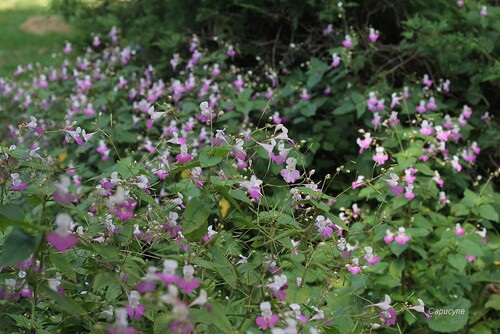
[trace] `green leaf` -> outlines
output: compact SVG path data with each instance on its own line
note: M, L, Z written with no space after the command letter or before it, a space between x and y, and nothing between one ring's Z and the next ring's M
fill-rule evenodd
M405 266L405 262L404 258L398 258L394 260L393 260L390 265L389 268L389 272L393 279L400 279Z
M156 315L154 322L153 329L153 334L164 334L169 324L173 319L172 320L172 315L163 313L161 313Z
M73 268L70 264L65 254L57 253L53 253L49 256L54 266L60 270L63 274L69 278L74 281L76 280L76 274Z
M467 261L464 255L462 254L449 254L448 257L448 262L460 272L463 273L466 265L467 263Z
M125 180L131 177L135 174L138 173L138 169L132 166L132 159L131 157L127 157L117 162L117 170L120 176Z
M342 115L347 114L355 110L355 105L350 101L346 101L340 106L335 109L332 113L334 115Z
M479 213L482 218L492 221L497 222L499 222L499 216L498 214L492 205L486 204L485 205L481 205L479 208Z
M57 305L58 305L60 310L67 313L75 316L80 317L86 313L84 309L76 302L71 297L67 296L63 297L57 292L51 289L46 285L40 285L40 289L43 294L46 295L55 300Z
M442 333L449 333L456 332L462 329L467 323L469 314L470 302L468 299L461 298L443 307L439 307L436 305L432 305L433 311L432 318L427 322L431 330ZM448 312L448 314L436 314L441 310L445 311L443 312ZM451 313L454 310L460 310L458 315L456 312L455 314Z
M357 91L353 91L350 96L356 108L357 112L357 117L358 119L365 113L367 108L366 106L365 99L362 94Z
M220 329L224 333L233 333L233 327L230 322L225 313L225 308L230 309L230 307L225 307L218 302L212 301L210 304L212 308L212 312L208 312L204 309L198 309L194 308L190 309L190 314L193 318L196 323L200 323L204 324L213 325Z
M237 275L235 269L233 265L225 256L223 251L218 248L212 248L210 251L214 258L214 261L219 265L215 267L216 270L221 276L229 285L233 289L237 289Z
M24 220L25 213L24 212L19 206L16 206L9 203L5 204L0 205L0 215L7 217L10 220L14 222L20 222Z
M498 311L499 309L500 311L500 295L496 294L492 294L489 299L484 306L486 308L492 308Z
M41 240L41 235L33 236L24 232L18 228L13 228L10 233L4 241L2 253L0 259L0 268L10 265L16 265L30 256L37 248Z
M209 204L207 200L203 198L193 198L188 204L184 212L183 216L184 220L183 225L183 232L187 240L191 242L194 241L199 241L206 232L208 225L207 223L210 212L210 208Z
M434 173L430 167L426 164L421 163L417 163L415 166L416 169L421 173L427 176L429 176L433 177L434 175Z
M204 151L202 151L199 156L200 163L202 168L215 166L222 162L222 158L217 156L211 157L208 152Z
M289 289L287 289L287 295L286 300L290 303L295 303L300 305L306 303L307 299L311 296L311 290L308 286L298 287L296 284L289 286Z
M479 245L474 242L466 239L461 242L459 247L460 251L464 254L478 256L482 256L484 255L483 251Z

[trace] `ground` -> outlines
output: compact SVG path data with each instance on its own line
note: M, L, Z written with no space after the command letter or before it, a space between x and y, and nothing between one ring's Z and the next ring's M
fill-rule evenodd
M60 50L64 47L64 43L71 35L71 29L61 18L51 14L48 5L48 0L2 0L0 3L0 76L4 76L11 75L16 67L20 64L25 65L30 63L34 64L38 62L43 65L48 65L56 63L51 54Z

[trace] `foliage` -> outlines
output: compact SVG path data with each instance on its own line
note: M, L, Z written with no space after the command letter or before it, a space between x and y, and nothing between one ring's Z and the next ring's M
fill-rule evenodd
M236 333L356 332L497 332L498 247L499 195L495 187L500 171L488 157L497 156L498 129L483 100L464 100L454 89L463 84L436 75L454 70L452 57L429 62L440 71L427 71L426 59L410 62L396 56L394 66L385 70L380 59L394 50L409 52L413 34L389 51L379 40L353 29L310 32L311 40L324 40L319 53L308 53L312 44L297 43L280 56L281 66L263 57L249 70L240 62L246 50L226 38L210 39L191 34L186 48L164 63L172 74L168 81L160 79L154 66L141 66L142 49L131 45L120 47L119 28L92 38L86 54L61 60L61 68L23 67L11 78L0 79L1 104L6 111L2 137L0 175L2 194L0 211L2 327L9 332L110 332ZM431 24L415 18L404 23L417 34L432 31ZM495 8L490 8L487 17L476 17L481 27L495 33ZM420 16L432 19L443 2L436 1ZM431 56L432 42L418 37L415 43ZM135 5L103 1L111 9ZM252 13L266 7L267 1L246 9ZM335 9L345 17L352 3ZM305 14L315 3L307 1L300 6ZM465 47L469 56L478 51L472 44ZM477 74L477 68L459 74L469 77ZM410 64L417 65L411 74L407 69Z

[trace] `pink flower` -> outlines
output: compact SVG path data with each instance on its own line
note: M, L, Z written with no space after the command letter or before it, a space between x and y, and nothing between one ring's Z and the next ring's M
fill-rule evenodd
M348 270L352 275L356 275L362 271L363 270L367 268L367 266L360 266L359 264L359 260L356 256L352 261L352 264L347 264L346 266Z
M423 313L427 319L429 319L433 316L425 312L425 305L421 299L418 299L419 305L416 305L408 308L408 310L414 310L420 313Z
M423 120L421 124L421 128L419 131L422 135L427 136L428 136L434 133L433 123L426 120Z
M361 154L365 149L369 148L373 140L370 133L369 132L364 134L364 139L360 139L360 138L357 139L357 143L360 147L359 153Z
M131 291L130 295L128 297L129 302L129 306L126 307L126 311L129 316L131 320L139 320L144 314L146 310L145 306L139 303L140 299L140 293L134 290L135 291Z
M459 223L458 222L455 226L455 235L457 236L461 236L465 234L465 229L461 227L461 224Z
M458 0L457 3L458 8L462 8L464 5L464 1L462 0Z
M483 239L483 243L486 244L487 244L487 238L486 236L487 232L486 228L484 228L480 231L476 231L476 235L477 234Z
M211 120L216 116L214 112L210 109L208 102L205 101L200 104L201 114L197 114L195 117L202 122L207 123L205 124L209 125Z
M408 184L407 188L406 186L405 189L406 191L404 196L406 196L404 197L410 201L415 198L415 195L413 191L414 187L413 184Z
M281 175L287 183L293 183L298 179L300 178L300 172L294 168L296 168L297 159L293 158L288 158L286 161L287 164L285 169L282 169L280 173Z
M365 177L361 175L360 174L357 178L357 180L352 182L352 189L355 189L364 186L364 179Z
M351 48L353 44L350 35L345 35L345 38L343 42L342 43L345 48Z
M56 223L57 227L55 231L50 233L46 236L46 240L55 248L59 251L62 252L74 247L77 245L78 241L77 237L71 234L71 226L73 222L71 218L67 213L61 213L56 216Z
M193 160L193 156L187 152L188 148L187 149L187 145L181 145L180 149L180 153L177 155L176 156L177 161L181 164L184 164Z
M333 232L333 226L334 226L331 220L321 215L317 215L315 226L317 227L317 231L323 238L327 238L331 236Z
M389 244L393 242L394 240L394 233L392 233L388 228L386 231L386 236L384 238L384 242L387 244Z
M410 237L405 233L405 229L404 227L400 227L398 230L398 233L396 237L395 236L395 241L399 244L403 245L407 243L410 239Z
M334 53L332 56L332 61L331 66L334 67L334 68L339 66L341 61L340 57L336 54L338 53Z
M421 114L425 113L427 110L425 104L426 104L424 100L420 100L419 106L416 107L416 110Z
M382 311L379 314L379 316L383 324L390 326L395 325L395 324L397 320L397 315L394 309L393 308L389 308L389 309Z
M431 79L430 81L428 74L426 74L423 76L422 83L423 84L428 87L431 87L433 83Z
M322 34L323 32L323 36L327 36L331 34L333 31L333 26L332 24L328 24L327 28L323 29Z
M177 261L168 259L164 260L163 264L164 268L162 272L156 274L160 279L164 281L167 286L173 283L178 281L180 278L176 273L176 268L177 270L178 265Z
M142 294L154 291L156 288L156 282L158 279L158 277L156 272L157 268L153 266L149 266L146 275L137 283L136 288L137 291Z
M237 80L236 80L233 82L234 84L238 89L239 90L241 90L244 85L244 81L243 80L242 75L237 75Z
M369 264L373 266L375 264L380 261L381 257L373 254L373 248L368 246L364 248L366 253L364 258Z
M264 330L264 331L268 328L274 328L276 324L279 320L280 319L278 315L273 315L271 310L271 306L269 302L262 302L260 305L261 312L262 310L261 316L257 317L256 322L260 329Z
M184 277L178 281L178 287L182 290L183 290L185 294L189 294L193 291L198 288L200 284L198 280L194 278L193 279L194 271L194 267L190 265L187 265L183 267L183 271Z
M286 298L286 293L283 291L288 288L287 281L287 276L285 275L277 276L279 275L274 275L274 280L273 282L266 285L270 288L270 292L279 300L285 300Z
M209 227L208 225L208 230L207 234L202 237L203 241L206 242L210 241L214 236L218 234L218 232L213 230L213 226L211 224Z
M236 51L234 49L233 45L229 45L227 49L227 52L226 52L228 56L234 59L235 55L236 55Z
M66 42L65 46L63 50L64 53L67 54L71 53L72 49L71 43L70 42Z
M445 192L441 191L440 193L439 191L439 202L442 204L449 204L450 202L448 198L446 196Z
M379 37L379 32L374 29L375 28L370 28L370 31L368 36L370 41L373 43L375 43Z
M22 180L20 178L18 173L12 173L11 176L12 180L12 184L9 189L12 190L24 191L26 188L28 184L27 182L22 182Z
M474 262L476 259L476 257L472 255L467 255L465 256L468 263L469 262Z
M486 6L482 6L480 13L481 18L482 17L486 17L488 13L487 12L487 8Z
M434 97L430 97L429 100L426 105L426 108L430 110L435 110L437 109L437 105L435 101L435 98Z
M388 159L389 158L387 154L384 153L384 148L380 146L376 147L376 153L373 157L373 159L376 163L381 165L385 163Z
M437 170L433 172L436 174L435 175L432 179L438 184L440 188L442 188L444 184L444 181L441 179L440 174Z
M396 196L400 196L404 191L404 187L398 185L399 177L397 174L391 173L390 175L390 179L382 179L387 182L389 190Z
M261 196L262 196L260 186L264 183L260 180L254 175L252 175L251 179L248 181L244 181L240 183L242 186L246 188L248 193L252 199L256 201L260 200Z
M108 333L111 334L135 334L137 331L133 328L128 326L128 322L127 317L128 314L126 309L124 308L117 308L114 313L116 318L115 322L113 326L108 328Z
M307 90L305 87L302 91L301 95L300 93L300 98L305 101L309 100L311 96L310 95L307 91Z

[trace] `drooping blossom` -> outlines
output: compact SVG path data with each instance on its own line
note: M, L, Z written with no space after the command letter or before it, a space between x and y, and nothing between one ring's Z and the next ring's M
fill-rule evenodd
M146 309L145 305L140 304L140 294L138 291L132 290L134 291L131 291L128 297L129 304L126 308L126 311L129 316L131 320L139 320L144 314L146 310Z
M369 34L368 36L369 40L373 43L375 43L379 37L379 31L374 29L375 28L370 28Z
M461 236L465 234L465 230L461 225L460 223L456 223L455 228L455 235L457 236Z
M351 183L352 189L355 189L364 186L365 183L364 182L365 177L362 175L358 175L357 179Z
M184 293L189 294L193 291L199 287L200 283L195 277L194 279L194 267L191 265L185 265L183 268L183 278L178 281L178 286Z
M404 227L399 227L398 232L395 238L395 241L399 244L403 245L407 243L410 239L410 237L406 234L405 230L406 231Z
M286 168L282 169L280 173L280 174L284 179L287 183L293 183L298 179L300 178L300 173L296 168L297 160L294 158L288 158L286 161Z
M169 259L165 259L163 263L164 268L162 272L156 274L167 286L175 282L178 282L180 278L181 277L176 274L176 270L178 266L178 265L177 261Z
M362 271L363 270L367 268L366 266L360 266L359 263L359 258L356 257L352 259L352 264L347 264L346 266L348 270L351 274L356 275Z
M377 255L374 254L373 251L372 247L368 246L367 246L365 247L364 248L366 253L364 257L364 258L369 264L373 266L375 264L380 261L381 257Z
M487 232L486 228L481 229L483 230L477 231L476 230L476 234L477 234L483 239L483 243L486 244L487 244L487 235L486 237Z
M373 156L373 160L378 164L382 165L383 164L389 159L389 157L385 152L384 148L381 146L377 146L376 148L376 152Z
M434 97L430 97L428 102L426 104L426 108L429 110L435 110L437 109L437 105L435 101L435 98Z
M434 129L433 124L432 122L428 122L427 120L423 120L421 124L421 127L419 131L422 135L427 136L428 136L434 133Z
M435 174L433 178L432 179L438 184L440 188L442 188L444 184L444 182L440 175L440 173L436 170L435 169L434 174Z
M56 230L47 234L46 239L51 245L59 251L63 252L67 250L76 246L78 242L78 240L76 236L72 234L71 229L73 222L71 216L65 213L59 213L56 217L55 222L57 226Z
M333 232L333 223L330 219L326 218L322 215L318 215L316 219L315 226L317 227L317 231L323 238L327 238L331 236Z
M426 312L425 311L425 305L422 299L418 299L419 304L408 308L410 310L415 310L416 312L423 313L427 319L429 319L433 316Z
M385 294L384 300L379 303L368 305L373 307L374 306L380 308L381 312L380 311L379 316L381 320L384 325L391 326L395 324L397 319L397 316L395 310L391 307L390 302L391 304L391 300L390 296L386 295Z
M109 334L134 334L137 332L136 331L133 327L129 327L127 316L128 314L126 308L118 308L114 310L116 320L113 326L109 327L107 331L108 331Z
M248 190L247 191L247 192L253 200L258 201L259 201L262 195L261 192L261 186L263 182L263 181L258 179L255 175L252 175L250 179L251 180L246 180L239 183Z
M384 238L384 242L387 244L389 244L393 242L394 240L394 233L392 233L388 228L386 231L386 236Z
M27 182L22 182L21 178L20 178L18 173L13 173L10 175L12 180L12 184L9 189L11 190L24 191L26 188L28 184Z
M271 293L279 300L285 300L287 294L283 291L288 288L287 281L287 276L283 274L281 275L274 275L273 282L266 285L269 287Z
M439 202L442 204L449 204L450 202L450 200L446 197L446 193L444 191L440 191L439 194Z
M192 155L188 153L188 149L187 145L181 145L180 148L180 153L176 155L176 157L177 161L181 164L184 164L193 160L193 156Z
M303 88L303 89L300 95L300 98L305 101L309 100L311 96L308 92L306 88Z
M260 329L264 330L264 332L268 328L274 328L276 324L279 320L280 319L278 315L273 315L271 310L271 306L269 302L262 302L260 305L261 312L262 310L261 316L257 317L256 322Z
M351 48L353 44L352 41L351 36L349 35L345 35L345 39L343 40L342 45L346 48Z
M218 233L217 231L213 230L213 226L211 225L208 226L207 234L202 237L203 241L206 242L210 241L213 237L217 235Z
M389 189L394 195L399 196L404 192L404 187L403 187L398 184L399 180L399 176L397 174L393 173L391 173L389 179L384 179L385 182L386 180Z
M425 100L420 100L419 105L415 108L417 109L415 110L421 114L425 113L427 111L426 104Z
M338 53L334 53L332 56L332 59L331 66L335 68L339 66L341 61L341 58L336 54Z
M428 87L431 87L433 83L432 80L429 79L429 75L427 74L426 73L423 77L422 82L422 84Z
M370 132L368 132L364 134L364 138L363 139L359 138L357 138L357 141L356 141L360 148L359 153L360 155L364 150L369 148L373 140L373 139Z
M201 114L197 114L195 117L202 122L207 123L205 124L209 125L211 120L216 116L215 114L209 106L209 104L207 101L203 101L205 102L200 103Z

